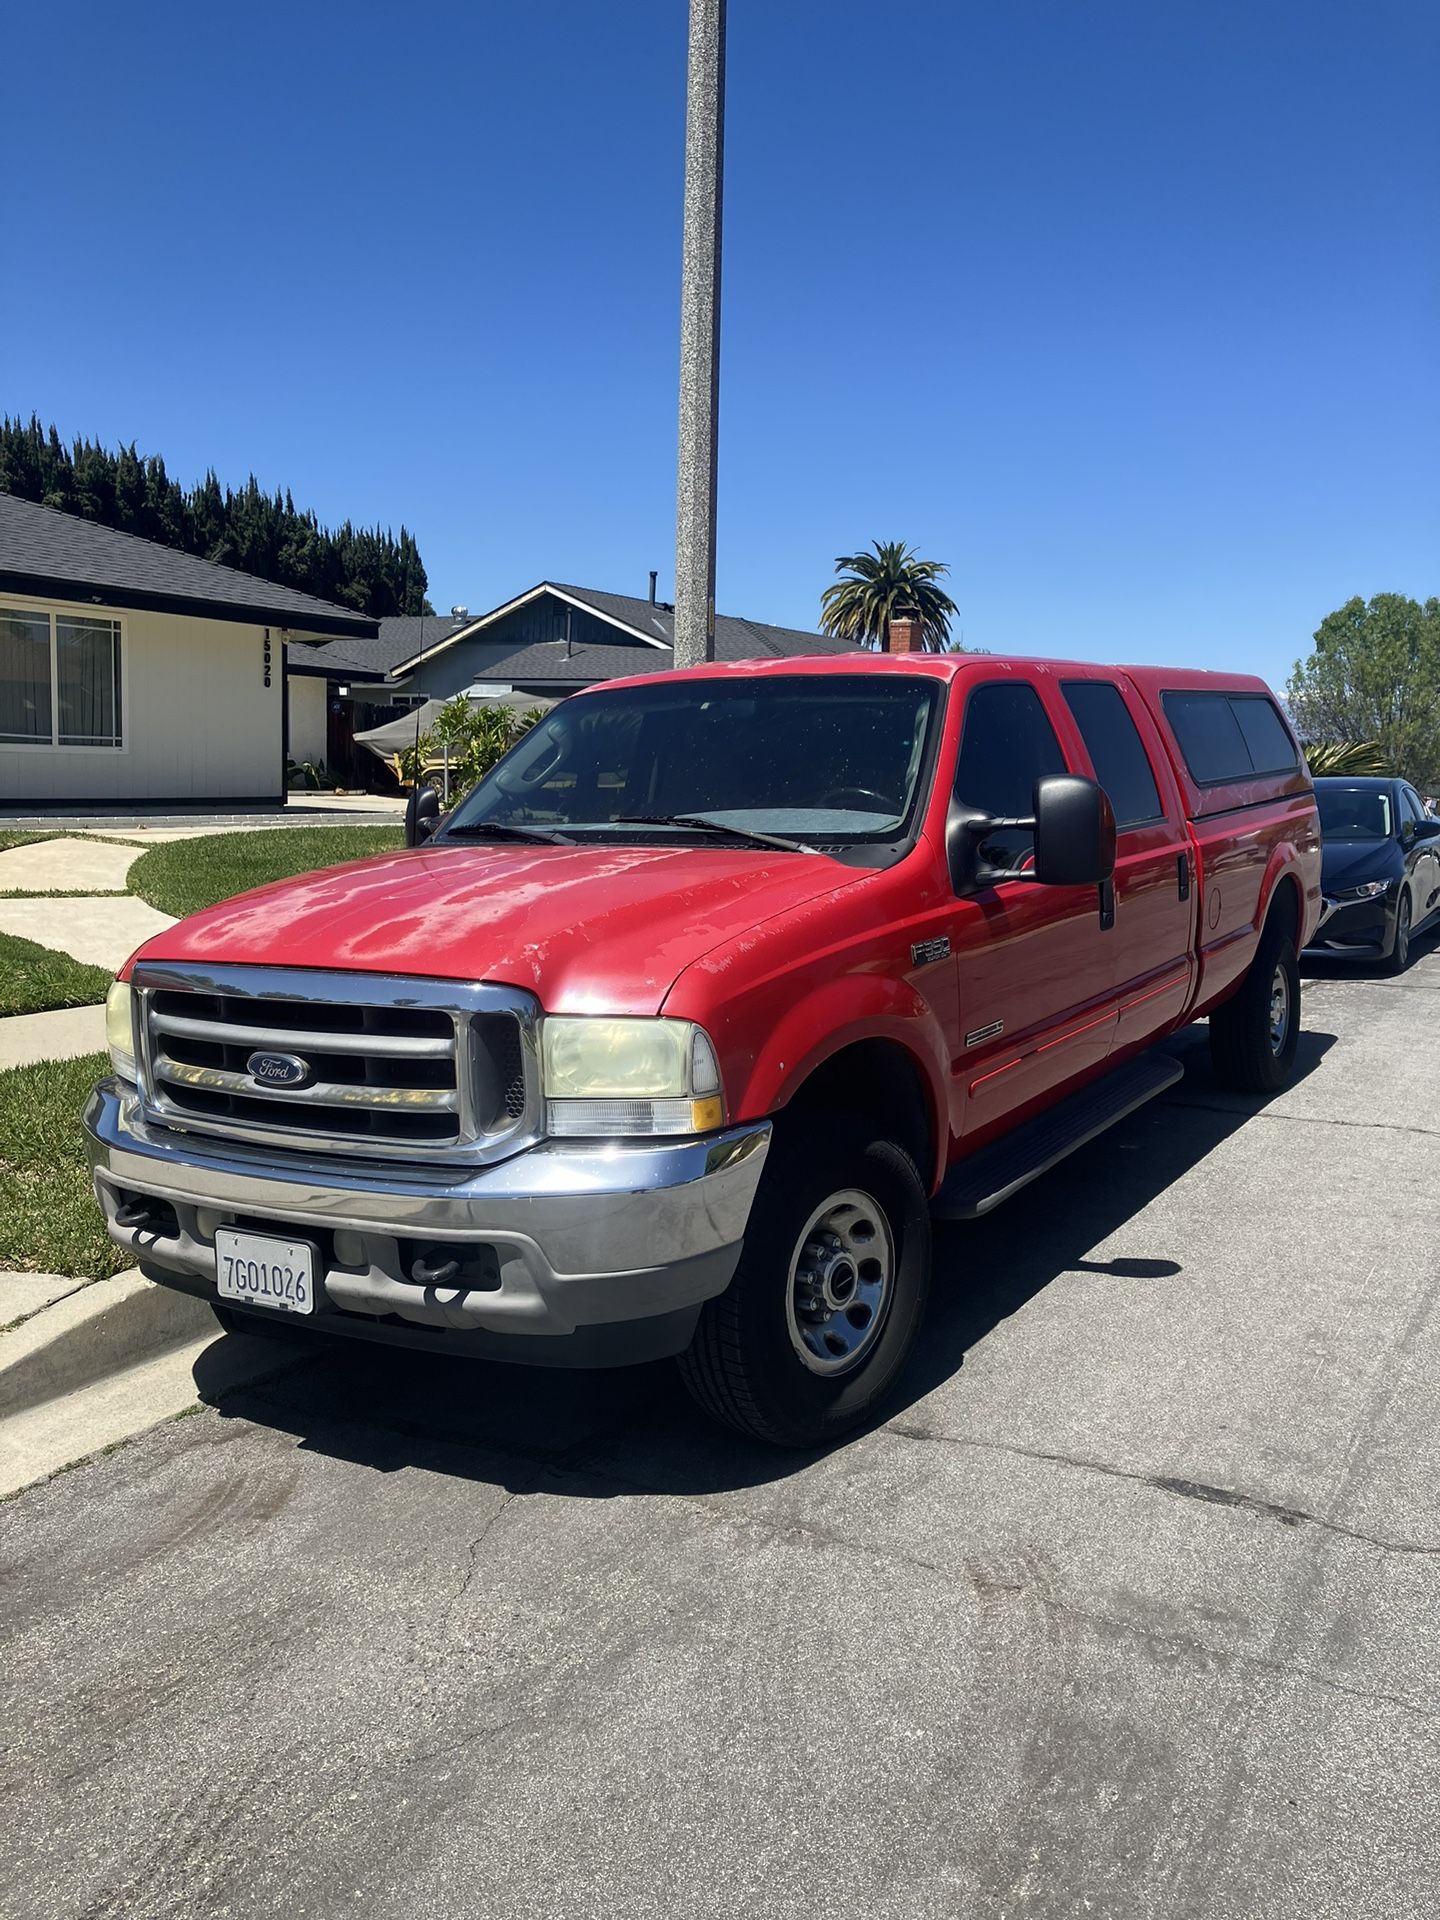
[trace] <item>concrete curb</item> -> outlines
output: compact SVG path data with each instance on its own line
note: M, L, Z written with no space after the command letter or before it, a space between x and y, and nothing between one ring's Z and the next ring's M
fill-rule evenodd
M0 1338L0 1419L90 1385L100 1379L203 1336L218 1335L219 1327L206 1301L156 1285L133 1270L110 1280L93 1282L35 1314Z
M0 1336L0 1501L170 1420L310 1358L305 1342L223 1333L205 1301L153 1284L134 1271L112 1280L85 1283Z

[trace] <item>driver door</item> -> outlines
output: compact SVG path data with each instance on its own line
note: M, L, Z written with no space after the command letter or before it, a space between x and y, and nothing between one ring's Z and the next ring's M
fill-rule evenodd
M955 903L954 946L958 974L959 1026L952 1062L958 1133L973 1147L1054 1100L1105 1065L1117 1021L1111 934L1101 929L1095 887L1040 886L1025 872L1033 854L1033 833L1009 828L990 835L979 849L985 864L1017 873L980 888ZM1078 771L1076 753L1067 758L1056 723L1069 732L1067 716L1053 713L1036 685L1017 677L975 685L969 692L956 765L955 797L963 805L1000 818L1031 815L1035 782L1044 776Z

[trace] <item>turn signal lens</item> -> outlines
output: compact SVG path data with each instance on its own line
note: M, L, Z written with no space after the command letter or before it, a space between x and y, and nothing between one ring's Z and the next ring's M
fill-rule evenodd
M137 1080L133 1027L133 996L128 983L117 980L110 987L105 1004L105 1023L107 1044L113 1069L118 1076L132 1082Z

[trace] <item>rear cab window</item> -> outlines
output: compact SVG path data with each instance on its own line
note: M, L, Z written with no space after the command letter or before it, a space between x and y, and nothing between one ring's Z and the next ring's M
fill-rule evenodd
M1162 707L1196 787L1209 789L1295 771L1300 763L1294 741L1270 698L1260 693L1180 690L1161 693Z

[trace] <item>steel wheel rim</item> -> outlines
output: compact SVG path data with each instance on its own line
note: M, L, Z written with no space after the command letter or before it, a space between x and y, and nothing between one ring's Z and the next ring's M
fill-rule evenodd
M1408 950L1410 926L1410 909L1408 897L1401 899L1397 917L1396 955L1402 964L1408 956Z
M786 1318L791 1345L807 1371L832 1378L855 1369L873 1350L887 1318L894 1292L897 1261L891 1224L874 1197L855 1188L834 1192L813 1212L799 1236L786 1278Z
M1277 965L1272 979L1269 1014L1269 1035L1272 1052L1278 1056L1283 1050L1290 1026L1290 991L1288 975L1282 963Z

